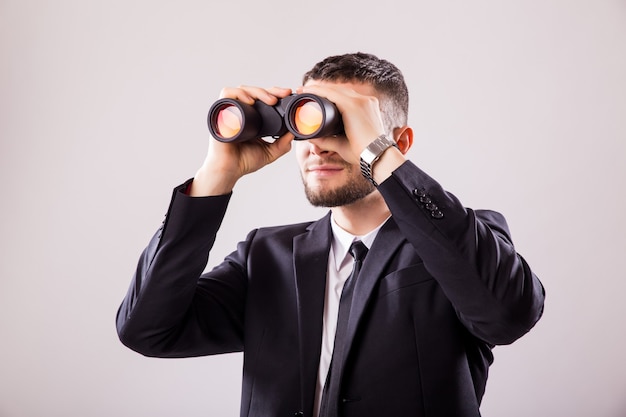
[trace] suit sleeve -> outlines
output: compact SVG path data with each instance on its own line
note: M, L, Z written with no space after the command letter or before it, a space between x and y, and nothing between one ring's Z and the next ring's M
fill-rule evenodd
M384 197L400 229L421 257L427 270L437 281L457 312L458 317L475 336L493 345L511 343L529 331L542 315L545 295L543 286L522 257L516 252L504 217L498 213L490 211L476 211L466 208L451 194L447 192L433 179L408 160L378 187Z
M117 313L117 329L120 340L128 347L147 356L170 357L185 357L238 351L242 349L243 310L247 284L244 257L245 243L240 244L240 252L236 252L221 264L219 274L202 274L231 195L209 197L190 197L185 194L186 183L175 190L163 225L151 240L141 256L129 289Z

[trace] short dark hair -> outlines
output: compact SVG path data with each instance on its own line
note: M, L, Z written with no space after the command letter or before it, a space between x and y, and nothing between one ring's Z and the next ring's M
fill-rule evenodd
M407 124L409 98L408 89L402 73L395 65L388 61L367 53L358 52L340 55L330 56L315 64L313 68L303 75L303 84L310 80L337 82L352 82L369 84L380 94L379 98L383 120L388 131Z

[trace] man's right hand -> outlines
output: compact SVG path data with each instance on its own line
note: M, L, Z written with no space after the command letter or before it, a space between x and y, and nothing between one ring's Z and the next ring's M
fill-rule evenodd
M189 190L189 196L207 196L222 195L231 192L235 184L242 176L254 172L276 160L290 150L294 135L288 132L273 142L269 143L260 138L244 142L233 142L225 143L211 138L207 155L203 164L197 172ZM220 98L232 98L252 105L255 100L260 100L269 105L275 105L279 98L284 98L292 93L291 89L275 87L267 89L248 86L241 86L237 88L225 88L221 91Z

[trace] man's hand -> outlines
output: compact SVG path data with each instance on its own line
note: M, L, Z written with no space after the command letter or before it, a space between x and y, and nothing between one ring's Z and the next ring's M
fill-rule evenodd
M385 131L379 106L379 102L372 87L364 85L360 88L369 90L358 92L348 86L343 86L339 84L312 81L301 89L302 92L310 93L325 97L336 105L341 114L347 141L338 141L337 145L341 147L335 150L346 161L353 164L358 164L361 152L376 138ZM348 149L341 145L349 145Z
M207 155L202 166L196 173L189 192L190 196L205 196L226 194L232 191L235 184L242 176L254 172L276 160L290 150L293 135L288 132L270 144L260 138L251 141L223 143L211 137ZM275 105L279 98L283 98L291 94L291 89L275 87L267 89L248 86L241 86L237 88L225 88L221 91L220 98L232 98L252 105L256 100L260 100L269 105Z
M336 152L348 163L359 166L361 152L381 134L388 133L390 138L396 141L398 148L388 148L376 163L373 174L374 178L379 184L390 176L392 172L406 160L405 156L413 142L413 130L407 126L394 128L392 132L386 132L376 91L370 84L339 83L311 80L304 87L298 88L298 93L310 93L325 97L336 105L342 117L346 137L313 139L318 147L325 150Z

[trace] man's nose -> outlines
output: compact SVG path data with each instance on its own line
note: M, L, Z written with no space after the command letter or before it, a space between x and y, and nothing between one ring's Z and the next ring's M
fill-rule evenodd
M331 152L326 145L328 141L324 138L315 138L306 140L309 146L309 150L312 154L319 155L323 155Z

